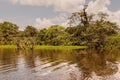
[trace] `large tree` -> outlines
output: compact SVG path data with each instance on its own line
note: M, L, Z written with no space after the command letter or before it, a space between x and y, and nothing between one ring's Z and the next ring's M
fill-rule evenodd
M4 42L1 44L13 44L16 36L18 32L18 28L19 28L17 25L10 22L4 22L0 24L0 37L2 38L2 42Z
M45 44L46 36L47 29L43 28L45 29L42 29L38 32L37 37L37 44L44 45Z
M73 34L73 35L82 45L86 45L90 47L94 47L98 49L99 48L104 47L107 36L109 36L117 33L118 26L116 24L106 20L106 19L108 15L105 13L100 12L98 15L95 15L99 17L99 19L94 20L93 17L94 19L94 15L92 14L88 14L86 11L86 6L81 12L77 12L73 13L71 17L70 18L70 24L74 24L75 27L76 25L76 30Z
M37 38L40 44L51 45L69 45L70 43L70 34L66 32L65 33L65 28L62 26L56 25L54 25L48 28L49 29L44 29L40 30L39 35L38 33L38 38Z
M24 35L27 37L35 37L37 34L37 29L35 27L31 26L27 26L24 31Z

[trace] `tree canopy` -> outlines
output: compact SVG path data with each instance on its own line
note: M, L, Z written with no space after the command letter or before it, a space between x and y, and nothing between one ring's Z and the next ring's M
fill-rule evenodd
M18 35L18 29L19 27L15 24L8 22L2 22L4 23L0 23L0 36L1 40L0 38L2 44L13 44L14 42L14 40L16 36L17 33Z

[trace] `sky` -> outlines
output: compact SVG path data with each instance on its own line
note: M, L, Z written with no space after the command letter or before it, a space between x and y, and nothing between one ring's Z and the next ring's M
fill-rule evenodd
M0 0L0 22L7 21L17 24L22 29L24 29L27 25L31 25L34 26L39 29L46 28L48 28L50 25L57 24L64 26L67 26L68 21L68 17L70 16L72 12L80 11L83 7L83 5L88 4L87 12L96 14L100 12L104 12L108 14L109 14L108 20L115 22L119 25L120 25L120 0Z

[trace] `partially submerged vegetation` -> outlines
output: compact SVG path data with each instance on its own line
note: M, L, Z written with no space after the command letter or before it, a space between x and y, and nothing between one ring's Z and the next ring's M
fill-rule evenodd
M71 17L69 18L70 20L70 26L66 28L62 26L56 25L54 25L50 27L47 29L46 28L39 30L32 26L28 26L22 31L20 31L18 26L15 24L8 22L6 22L0 23L0 45L12 45L10 46L1 46L1 48L16 48L16 44L18 49L22 48L31 47L29 48L33 49L33 46L35 49L44 48L42 49L49 48L58 48L62 49L67 48L80 48L81 45L82 46L88 46L89 48L98 49L104 49L109 46L111 46L113 47L119 44L115 44L118 43L119 39L115 38L109 38L114 35L120 34L119 31L120 30L117 24L109 21L106 18L109 16L105 13L100 13L95 15L87 13L86 10L86 8L84 8L81 12L77 12L73 13ZM94 16L96 16L99 18L95 20L94 17ZM41 46L44 45L50 45L50 47L48 46ZM67 46L65 47L61 47L62 46ZM56 47L59 46L61 46L60 47ZM79 47L75 47L78 46L80 46ZM37 46L34 45L39 45ZM112 40L112 44L111 42ZM73 24L75 25L72 25ZM52 46L54 47L51 47ZM68 46L70 47L67 47Z

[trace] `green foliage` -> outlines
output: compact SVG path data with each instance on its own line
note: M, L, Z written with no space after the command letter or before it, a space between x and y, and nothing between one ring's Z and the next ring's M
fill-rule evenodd
M120 48L120 34L115 34L117 35L113 35L109 37L108 36L105 46L105 50L111 52L113 51L119 52ZM118 51L116 51L116 50L117 50Z
M101 19L95 20L93 20L93 17L96 15L87 14L87 13L84 8L82 12L77 12L73 13L71 17L70 18L70 22L71 26L73 23L75 27L76 25L76 29L74 28L69 28L68 27L67 32L71 33L73 34L71 35L74 37L71 39L77 38L77 41L78 45L86 45L90 47L91 48L100 49L104 47L105 46L106 38L114 34L117 34L118 32L117 33L118 29L118 25L109 21L106 20L106 18L108 15L104 13L100 13L97 15L95 16L97 16ZM73 29L75 32L73 33L71 32L73 31L69 29ZM77 25L76 23L77 21Z
M37 37L38 43L38 44L45 45L70 45L71 44L70 40L70 36L71 37L69 33L65 32L65 28L61 26L57 25L54 25L50 27L51 28L45 29L40 30L40 32L39 32Z
M112 23L108 21L99 20L101 21L97 21L93 24L89 24L89 26L87 27L85 32L84 33L85 36L84 36L87 42L88 46L96 48L102 48L106 45L105 44L107 37L111 36L112 35L117 33L116 28L117 30L117 25L114 23Z
M44 45L45 44L46 36L47 29L43 29L39 31L37 35L37 44L42 45Z
M16 35L18 32L18 26L12 23L8 22L4 22L0 24L0 31L1 43L0 44L14 44L14 40Z
M24 37L25 35L24 36L24 31L19 31L17 35L15 36L18 37Z
M31 26L27 26L24 31L24 35L27 37L33 37L37 35L37 29L35 27Z

